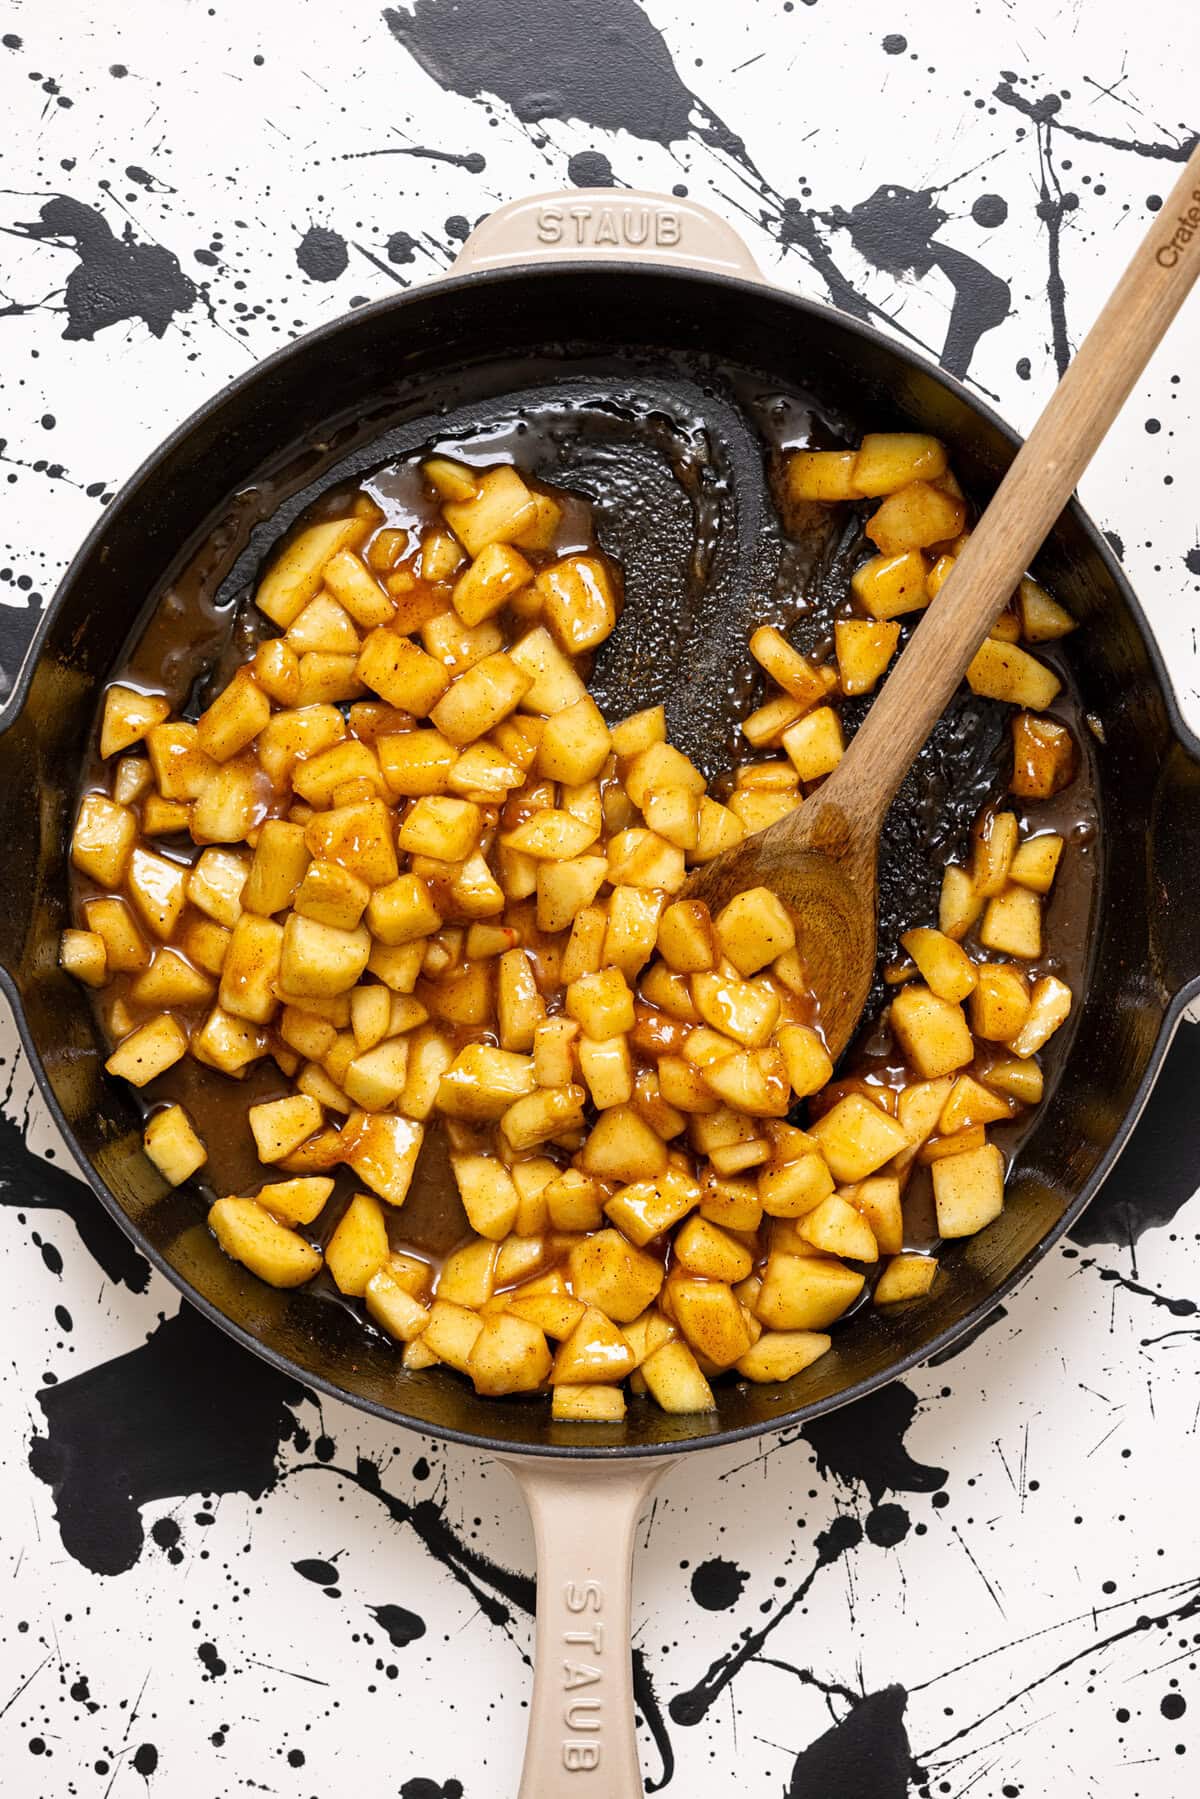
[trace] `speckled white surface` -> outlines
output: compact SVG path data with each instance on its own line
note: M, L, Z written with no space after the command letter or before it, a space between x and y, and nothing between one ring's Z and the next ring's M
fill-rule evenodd
M450 25L435 0L387 23L381 9L62 0L8 7L0 32L0 379L4 392L0 472L0 667L10 683L39 608L103 502L159 438L220 384L321 319L443 270L468 224L507 197L599 177L691 193L737 221L765 270L794 290L850 302L953 362L1018 426L1028 425L1055 380L1055 335L1077 342L1195 132L1200 25L1186 0L1060 5L1057 0L716 6L463 2ZM1056 1250L974 1345L845 1416L836 1433L693 1457L667 1474L640 1539L634 1623L658 1718L641 1736L647 1791L899 1799L909 1793L1175 1799L1196 1788L1200 1543L1195 1522L1200 1201L1190 1200L1200 1027L1184 1026L1163 1090L1082 1243ZM506 1476L473 1454L391 1434L349 1409L292 1394L202 1328L93 1221L83 1191L43 1159L56 1148L6 1029L0 1227L7 1290L0 1397L0 1725L5 1791L19 1798L391 1794L407 1799L505 1799L515 1791L528 1681L530 1531ZM1193 726L1200 727L1195 429L1200 423L1200 302L1178 323L1084 482L1084 500L1118 541ZM144 1453L136 1426L177 1401L169 1457ZM197 1399L211 1380L239 1418L228 1441ZM122 299L87 275L123 262L135 275ZM1048 293L1048 247L1058 235L1064 299Z

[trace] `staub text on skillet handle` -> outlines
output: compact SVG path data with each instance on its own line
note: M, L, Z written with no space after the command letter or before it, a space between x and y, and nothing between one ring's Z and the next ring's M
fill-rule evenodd
M534 1528L538 1570L533 1692L525 1758L518 1799L640 1799L643 1791L635 1737L630 1630L633 1533L649 1491L666 1464L662 1458L598 1466L583 1460L504 1459L504 1463L522 1490Z
M1149 837L1149 856L1153 889L1152 920L1157 949L1158 968L1165 991L1183 1002L1200 999L1200 755L1200 739L1181 733L1181 740L1172 745L1164 759L1155 794Z
M733 227L711 210L688 200L626 189L587 188L527 197L501 206L479 224L466 241L451 270L456 275L501 267L580 259L626 262L632 259L654 264L697 269L759 281L764 279L748 249Z

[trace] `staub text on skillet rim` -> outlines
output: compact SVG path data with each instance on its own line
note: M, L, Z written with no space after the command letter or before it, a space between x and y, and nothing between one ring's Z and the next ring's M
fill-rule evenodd
M517 387L520 364L573 353L692 355L757 367L826 398L833 411L879 427L909 424L945 438L969 492L987 493L1014 454L1015 435L955 383L863 325L762 285L734 234L701 207L623 195L676 221L652 261L629 261L618 244L587 259L537 267L539 201L518 203L487 220L460 260L493 269L418 289L339 319L275 355L202 407L134 474L74 560L36 638L0 735L0 970L38 1086L101 1202L152 1263L215 1323L289 1377L394 1422L494 1454L517 1476L532 1514L540 1566L534 1689L521 1799L634 1799L640 1792L629 1647L631 1538L640 1507L670 1455L794 1425L874 1389L973 1330L1086 1206L1127 1138L1186 1004L1200 992L1200 916L1192 898L1200 868L1200 745L1183 726L1139 608L1103 538L1075 503L1061 517L1037 566L1082 624L1071 651L1084 706L1103 722L1096 763L1101 859L1087 980L1064 1067L1025 1146L1003 1217L952 1254L931 1299L892 1321L865 1314L806 1372L782 1388L725 1389L717 1421L634 1408L625 1426L555 1426L541 1407L476 1399L441 1368L402 1380L391 1347L376 1349L342 1310L266 1287L217 1248L191 1195L167 1189L141 1150L140 1122L130 1101L103 1075L94 1018L80 988L57 968L58 935L66 916L66 853L81 758L102 689L144 604L220 525L231 531L229 561L239 548L237 496L280 467L286 446L309 445L308 474L353 419L437 386L484 393ZM571 207L612 206L605 191L569 195Z

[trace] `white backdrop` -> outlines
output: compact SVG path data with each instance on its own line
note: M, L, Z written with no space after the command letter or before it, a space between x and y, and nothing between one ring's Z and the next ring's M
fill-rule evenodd
M0 381L0 669L10 683L42 603L104 501L157 440L221 383L321 320L443 270L470 223L506 197L595 180L686 191L736 220L763 267L785 286L847 306L925 345L1021 426L1031 422L1195 135L1200 28L1191 0L1112 0L678 6L657 0L422 0L392 9L264 0L255 8L165 0L10 2L0 29ZM1077 1241L1051 1254L1003 1315L970 1348L798 1439L690 1460L667 1475L640 1540L635 1616L643 1679L646 1789L837 1799L1068 1794L1171 1799L1196 1787L1200 1550L1195 1521L1200 1270L1195 1133L1200 1027L1184 1026L1159 1100ZM5 1791L21 1797L400 1794L401 1799L506 1799L514 1791L529 1688L531 1537L506 1476L470 1454L391 1434L350 1410L292 1391L193 1320L102 1223L86 1191L68 1175L6 1029L0 1148L0 1241L7 1275L0 1402L0 1722ZM1200 421L1200 301L1170 336L1083 485L1153 620L1190 722L1200 728L1200 519L1193 438Z

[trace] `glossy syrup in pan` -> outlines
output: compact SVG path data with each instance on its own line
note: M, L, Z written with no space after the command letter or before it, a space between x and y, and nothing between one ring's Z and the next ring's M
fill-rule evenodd
M577 498L564 510L558 552L583 547L594 533L622 570L626 602L616 629L596 655L588 686L610 722L648 705L665 704L669 738L714 781L747 755L738 722L764 698L766 682L746 647L753 628L774 623L804 652L831 661L834 617L845 613L851 573L868 548L861 527L871 506L779 507L779 454L790 447L850 444L889 419L832 417L805 394L783 391L746 371L702 366L687 364L595 366L456 412L409 421L340 457L322 445L306 451L280 483L241 494L134 631L116 679L168 696L174 708L194 719L271 627L248 602L261 566L277 536L301 514L334 513L347 487L366 488L394 528L418 530L436 510L410 459L437 449L479 466L505 461ZM1030 973L1057 972L1077 993L1083 980L1094 887L1096 816L1089 729L1072 691L1069 639L1038 649L1065 682L1051 712L1069 725L1081 750L1077 779L1054 800L1029 806L1008 796L1010 708L960 690L902 785L884 829L879 868L880 927L877 973L861 1031L842 1064L884 1084L894 1078L888 1034L880 1025L884 968L899 957L900 932L935 919L943 866L964 856L971 826L983 806L1006 802L1025 830L1059 830L1067 844L1045 916L1046 954ZM255 1191L264 1179L245 1117L250 1106L291 1090L273 1062L262 1062L237 1082L186 1058L136 1096L146 1111L175 1098L188 1108L210 1156L196 1183L198 1208L223 1194ZM392 1219L393 1244L437 1262L470 1233L452 1180L443 1132L433 1125L404 1211ZM907 1246L927 1249L936 1241L929 1170L917 1167L904 1197ZM992 1134L1007 1156L1018 1153L1029 1113ZM161 853L188 863L200 850L182 838L157 841ZM847 738L865 715L870 698L840 702ZM1044 1056L1048 1093L1065 1046L1056 1038ZM358 1313L322 1270L313 1288ZM335 1219L351 1183L344 1172L327 1211ZM97 763L84 770L84 789L98 783ZM902 619L902 646L921 614ZM76 875L75 907L90 894Z

